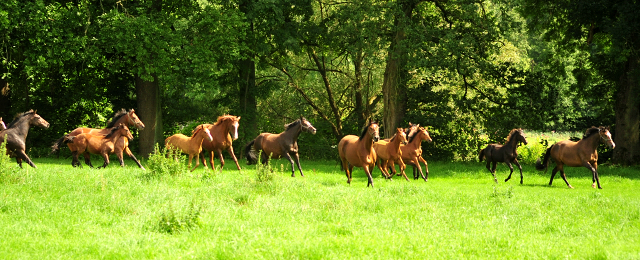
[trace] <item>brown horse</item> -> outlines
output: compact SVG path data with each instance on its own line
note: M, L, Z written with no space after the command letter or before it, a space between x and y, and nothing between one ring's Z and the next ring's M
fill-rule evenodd
M517 159L517 147L520 142L524 143L526 145L528 144L521 128L511 130L504 145L498 144L490 144L479 152L479 159L481 163L484 158L487 160L486 167L492 174L496 183L497 183L497 179L495 173L497 162L505 162L510 170L510 174L505 180L506 183L511 177L514 169L511 163L514 163L519 167L521 179L520 184L523 184L522 168ZM490 168L490 163L493 166Z
M74 130L55 141L51 148L52 148L51 153L55 153L59 151L60 147L66 138L70 136L76 136L83 133L89 133L93 135L100 135L104 136L110 133L110 129L122 123L130 127L135 127L138 129L143 130L145 126L139 119L135 113L133 109L127 111L127 110L123 108L115 114L111 121L107 125L105 129L85 128L82 127L74 129ZM72 152L76 151L78 149L71 143L67 143L67 145ZM135 158L133 159L139 164Z
M290 161L292 169L292 177L295 177L294 158L301 176L304 176L300 164L299 159L297 139L302 132L316 133L316 128L312 126L308 120L302 116L294 122L285 125L285 131L279 134L263 133L247 144L244 149L247 160L247 164L251 165L257 162L257 152L262 150L261 157L261 161L265 166L270 158L277 159L283 157L287 158Z
M404 176L407 181L409 180L405 173L405 167L406 167L401 158L402 153L400 149L401 144L407 144L407 140L405 131L401 128L397 128L395 134L389 141L381 140L373 144L373 147L377 155L377 162L378 168L382 171L386 178L392 178L396 174L394 162L399 165L402 176ZM392 172L391 175L387 170L387 168L390 168Z
M202 125L198 125L192 132L192 136L188 137L182 134L175 134L165 139L165 149L179 149L183 152L189 154L189 167L191 167L192 160L195 155L196 158L195 162L196 162L195 166L190 170L193 171L199 166L199 155L202 150L202 144L205 138L210 141L214 140L213 139L209 130Z
M600 143L605 143L611 149L615 149L615 144L612 139L609 127L594 127L588 129L581 140L575 142L568 140L558 142L547 149L543 162L536 161L536 170L547 170L550 157L556 162L556 167L553 169L549 185L552 185L553 180L557 172L560 171L562 177L569 188L573 188L567 181L564 171L564 166L575 167L585 167L592 171L592 186L594 189L597 182L597 188L602 189L597 170L597 161L598 159L597 148Z
M347 135L341 139L338 145L339 155L341 159L341 164L346 173L347 179L348 177L347 183L351 184L353 166L362 167L368 178L367 188L370 184L373 188L372 172L375 167L377 156L376 152L373 148L373 143L379 140L379 125L374 121L370 121L368 126L363 131L359 137L354 135Z
M17 115L14 119L5 129L0 131L0 143L6 141L7 154L9 154L16 157L16 161L22 169L22 160L25 160L28 164L34 168L37 168L25 152L26 148L25 144L27 135L30 127L33 126L38 126L44 128L48 128L50 124L33 110L28 111Z
M103 165L97 168L105 168L110 163L109 159L109 155L115 153L119 150L119 152L118 157L121 167L124 167L124 164L122 154L122 147L118 150L117 146L123 144L123 142L119 142L120 139L134 139L128 127L122 123L109 129L111 131L105 136L88 133L83 133L76 136L66 136L64 143L72 143L77 150L73 152L72 166L82 166L78 159L79 154L83 154L86 164L93 168L90 158L91 154L97 154L102 156L104 161Z
M419 127L417 131L413 135L409 136L408 144L400 146L402 159L405 164L413 166L413 173L414 179L418 179L418 171L423 179L427 181L429 172L428 167L427 161L422 157L422 150L421 145L422 141L433 142L428 132L426 127ZM423 172L420 163L424 163L426 175Z
M202 156L202 161L205 168L207 168L206 159L206 154L208 154L210 159L211 167L214 170L214 152L218 153L220 158L221 170L224 166L224 159L222 153L223 150L227 150L232 157L238 169L241 170L233 150L232 141L238 139L238 130L240 117L229 115L219 116L215 124L204 124L204 127L209 130L213 139L212 141L205 140L202 145L203 149Z

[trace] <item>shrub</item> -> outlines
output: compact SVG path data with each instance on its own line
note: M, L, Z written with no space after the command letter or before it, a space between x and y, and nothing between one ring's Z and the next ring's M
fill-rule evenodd
M11 159L7 153L6 146L6 140L0 143L0 183L14 182L20 178L17 173L18 168L15 162L12 162Z
M188 169L184 163L183 163L186 158L179 150L173 149L167 149L161 150L156 143L153 153L149 157L147 164L148 171L145 172L145 176L150 178L154 177L158 177L165 174L176 175L184 174L188 172Z
M176 212L171 203L166 211L161 213L156 226L156 230L163 233L174 234L179 233L186 230L190 230L201 225L200 220L201 208L194 205L192 202L187 209L182 213Z
M257 181L260 182L265 182L273 180L275 176L274 171L270 164L263 165L261 161L261 156L262 150L258 155L258 161L256 165L256 171Z

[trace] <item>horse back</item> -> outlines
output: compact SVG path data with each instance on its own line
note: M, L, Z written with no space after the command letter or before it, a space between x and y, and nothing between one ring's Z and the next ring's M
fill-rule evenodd
M579 142L574 142L569 140L565 140L557 143L553 146L551 152L551 156L556 162L560 162L568 166L574 167L578 167L583 166L583 162L597 162L598 156L596 150L591 151L586 147L585 147Z
M375 142L373 145L373 149L375 150L377 157L378 157L383 160L387 160L391 158L391 149L389 148L392 148L391 143L383 140L381 141Z
M287 152L286 149L290 149L292 147L283 147L285 146L282 142L281 134L263 133L257 137L255 141L261 150L273 159L281 158L282 155Z

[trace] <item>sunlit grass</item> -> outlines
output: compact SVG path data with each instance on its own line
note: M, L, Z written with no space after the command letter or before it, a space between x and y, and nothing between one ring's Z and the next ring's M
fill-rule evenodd
M290 258L319 259L372 258L376 259L459 258L602 258L627 259L640 258L640 206L640 170L634 167L600 167L602 190L591 189L591 175L585 168L567 168L567 177L575 189L568 189L559 177L548 187L549 173L538 172L530 165L524 165L524 185L519 184L518 175L508 182L493 183L493 179L482 163L429 162L429 181L406 181L398 176L391 181L382 178L378 169L374 171L374 188L367 188L365 173L356 167L351 185L346 184L346 177L336 162L302 161L305 177L290 178L289 165L285 160L273 160L274 177L260 181L254 166L242 165L242 173L231 167L213 173L200 168L193 172L149 178L129 159L124 169L114 164L103 170L72 168L67 160L35 159L38 169L26 168L14 174L11 182L0 183L0 249L0 259L34 258L150 258L173 259L181 258L258 259ZM180 226L181 221L197 223L177 232L163 231L160 227ZM510 170L502 163L497 170L498 180L504 180ZM163 218L172 220L165 226L159 224Z

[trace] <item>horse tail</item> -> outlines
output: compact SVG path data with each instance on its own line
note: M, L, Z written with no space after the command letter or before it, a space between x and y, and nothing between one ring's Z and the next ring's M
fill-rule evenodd
M59 152L60 151L60 147L64 144L65 144L65 138L69 135L67 134L63 136L55 141L51 147L51 151L50 154L54 154Z
M547 169L549 162L551 149L552 149L554 145L551 145L546 151L546 152L542 161L539 158L536 162L536 169L540 171L545 170Z
M246 144L244 149L246 160L247 158L247 164L250 165L256 163L257 163L258 159L257 158L256 151L253 149L252 149L256 139L253 140L247 144Z
M483 148L485 149L480 150L479 155L479 162L482 162L485 156L485 150L488 148Z
M73 142L74 140L77 136L72 136L66 135L61 138L62 139L63 139L62 143L65 144Z

